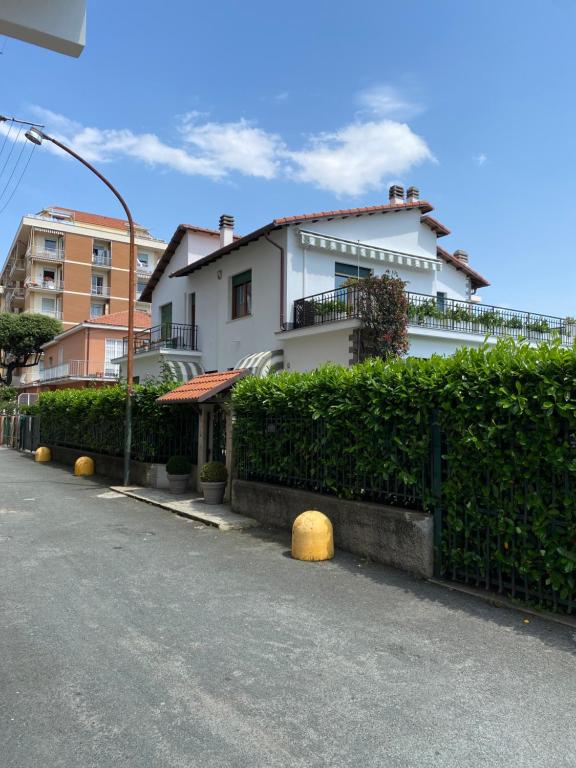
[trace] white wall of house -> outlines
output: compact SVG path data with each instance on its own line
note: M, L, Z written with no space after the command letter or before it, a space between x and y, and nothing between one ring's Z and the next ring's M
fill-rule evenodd
M189 323L189 310L187 302L187 288L184 278L169 278L171 273L188 265L218 248L219 239L208 234L189 231L185 234L171 259L167 268L154 289L152 305L152 326L160 325L160 306L172 302L172 317L174 323Z
M234 367L241 358L253 353L278 348L278 340L274 333L279 330L279 300L280 256L279 251L262 238L256 242L238 250L184 278L174 278L170 281L179 283L188 294L196 292L196 314L200 347L205 370L222 370ZM231 313L232 277L249 269L252 270L252 315L232 320ZM175 322L180 320L174 315Z
M332 331L285 340L281 343L284 350L284 365L287 370L302 371L312 370L322 363L331 362L347 367L350 361L349 344L350 329L342 329L336 328Z

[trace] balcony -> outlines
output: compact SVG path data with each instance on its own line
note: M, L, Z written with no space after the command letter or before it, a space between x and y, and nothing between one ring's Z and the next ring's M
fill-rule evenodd
M107 298L110 296L110 288L106 286L91 285L91 296L97 296Z
M572 344L576 336L576 320L557 317L488 305L415 293L405 292L408 299L408 326L435 329L470 334L519 337L534 341L559 339L562 344ZM299 299L294 302L294 318L293 329L312 327L345 320L358 319L363 290L361 283Z
M111 255L107 253L100 253L96 254L92 253L92 264L103 267L111 267Z
M148 280L152 274L153 270L150 267L138 266L136 268L136 273L138 277Z
M62 312L59 310L51 310L39 308L34 308L30 310L34 313L48 316L58 320L62 320Z
M49 249L33 246L26 251L26 256L35 260L48 261L63 261L64 257L64 249Z
M39 290L60 292L64 290L64 282L61 280L44 280L41 278L36 278L38 279L27 281L26 288L30 290Z
M9 276L12 278L17 276L20 273L25 273L25 263L24 259L19 258L12 261L9 272Z
M198 350L197 341L197 326L175 323L160 325L134 333L134 354L140 354L146 352L161 350L183 350L194 351ZM124 336L124 356L128 353L128 339Z
M114 381L118 379L119 373L119 366L113 364L108 362L96 362L81 360L72 360L58 365L46 368L40 371L38 381L41 383L65 379L78 379L95 380Z

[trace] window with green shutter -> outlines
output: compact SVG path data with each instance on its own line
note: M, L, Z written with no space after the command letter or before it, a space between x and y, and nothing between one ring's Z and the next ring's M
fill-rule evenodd
M232 311L231 315L232 319L240 318L251 314L252 282L251 270L248 270L232 277Z

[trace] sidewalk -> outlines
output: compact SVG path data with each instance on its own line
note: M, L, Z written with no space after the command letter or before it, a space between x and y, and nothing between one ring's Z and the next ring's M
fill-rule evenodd
M185 494L173 494L164 489L142 487L138 486L110 486L113 491L168 510L178 515L190 518L215 527L221 530L241 530L257 526L258 521L232 512L229 504L214 505L206 504L202 496L191 491Z

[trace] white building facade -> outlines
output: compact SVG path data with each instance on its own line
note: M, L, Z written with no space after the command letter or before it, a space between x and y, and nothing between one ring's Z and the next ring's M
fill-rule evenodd
M355 330L360 327L350 279L392 272L405 281L409 300L409 356L449 355L462 346L480 346L486 338L493 344L500 335L528 336L537 341L559 334L563 343L572 342L573 330L561 319L480 305L476 291L489 283L469 266L467 254L461 250L452 254L438 246L438 239L450 232L429 215L433 209L412 186L405 197L401 186L390 187L390 201L386 205L334 211L278 219L244 237L234 239L232 217L221 216L219 232L179 227L141 298L152 302L152 323L157 333L136 341L135 373L141 380L159 375L164 363L174 363L184 379L200 372L256 366L263 363L301 372L330 361L347 366L358 360L354 344Z

